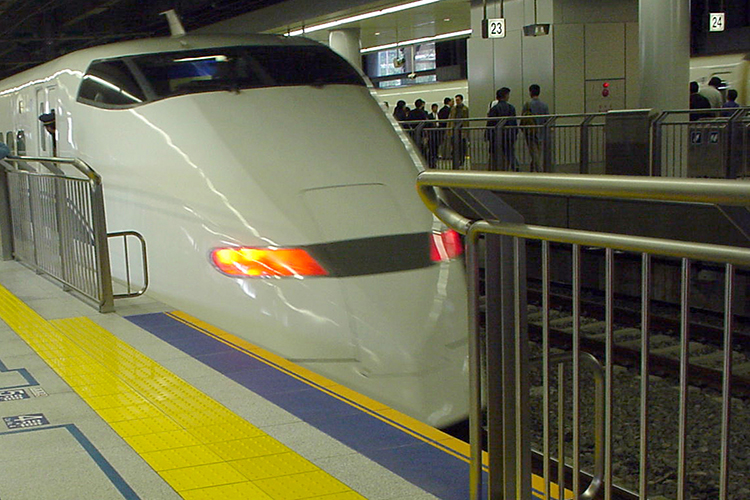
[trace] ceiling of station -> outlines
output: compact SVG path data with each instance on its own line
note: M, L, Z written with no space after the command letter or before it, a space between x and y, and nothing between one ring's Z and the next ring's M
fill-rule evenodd
M359 28L361 44L364 48L428 37L464 30L470 28L470 0L442 0L441 1L402 11L347 24L341 28ZM370 4L351 11L336 13L335 18L352 16L394 5L408 3L408 0L403 0L399 2L383 2ZM331 16L305 20L305 26L313 26L332 20ZM308 33L307 37L320 41L327 41L328 31ZM301 27L300 22L287 27L291 30Z
M141 0L0 0L0 79L76 50L105 43L143 37L166 35L169 31L166 21L159 13L172 8L178 12L187 31L192 30L278 4L285 0L158 0L145 2ZM469 27L469 0L442 0L436 3L343 26L360 28L363 47L385 44L461 30ZM358 7L351 15L409 1L381 1ZM306 35L317 40L327 39L327 31ZM323 19L311 19L303 21L307 27L323 21Z

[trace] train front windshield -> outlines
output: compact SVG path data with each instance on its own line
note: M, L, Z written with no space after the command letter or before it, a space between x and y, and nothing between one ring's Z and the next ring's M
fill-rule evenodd
M366 86L364 80L345 60L327 48L320 46L240 46L128 56L92 62L83 78L78 97L79 102L107 108L131 107L175 96L196 93L285 86L321 86L335 84Z

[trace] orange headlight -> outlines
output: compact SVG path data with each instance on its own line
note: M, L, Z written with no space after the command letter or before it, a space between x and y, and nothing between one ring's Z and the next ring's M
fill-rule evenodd
M223 273L231 276L252 277L312 276L321 276L329 273L311 256L304 249L281 249L236 247L214 249L211 253L212 262Z

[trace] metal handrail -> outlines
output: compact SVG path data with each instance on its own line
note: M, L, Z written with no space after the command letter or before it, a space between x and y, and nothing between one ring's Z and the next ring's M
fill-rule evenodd
M593 368L595 387L595 436L594 471L589 485L579 498L582 500L589 500L594 499L601 488L604 480L605 458L605 371L601 362L592 354L585 351L580 351L580 359L588 362ZM574 361L573 353L561 353L549 356L549 365L563 365ZM541 363L543 359L531 359L529 363Z
M75 158L45 157L33 156L15 156L11 155L6 157L0 162L7 171L34 177L51 177L63 179L69 178L60 172L56 172L47 164L58 165L70 165L84 175L90 185L91 203L97 209L92 209L92 230L94 239L95 259L98 271L98 304L100 312L110 312L114 310L114 300L107 239L106 223L102 185L102 178L96 171L82 160ZM53 172L49 174L10 169L7 162L17 163L38 162ZM64 285L74 287L61 276L57 277Z
M698 203L750 207L750 184L714 179L701 179L681 180L631 176L561 175L549 174L497 172L444 172L431 170L420 173L417 179L418 193L428 208L446 224L462 234L466 234L473 221L465 217L446 204L439 195L440 188L479 189L507 192L516 192L600 198L613 198ZM627 247L633 238L629 236L623 242ZM567 234L571 230L559 229Z
M114 299L127 298L133 298L141 296L147 291L149 284L149 278L146 245L144 237L139 233L135 231L120 231L118 232L108 233L107 238L123 237L124 259L126 270L126 279L127 293L114 294ZM143 276L144 282L141 288L134 292L131 289L131 281L127 239L128 236L133 236L140 242L141 248L141 256L143 267Z
M431 170L420 173L416 182L419 195L430 210L448 226L467 236L467 268L473 273L478 273L478 256L476 248L480 236L489 234L583 245L650 254L658 254L700 260L750 266L750 248L694 243L655 238L538 226L493 220L472 220L462 215L445 202L441 195L441 189L487 190L501 192L518 192L564 196L634 200L651 200L744 207L750 207L750 183L709 179L679 180L629 176L555 175L547 174L495 172L443 172ZM469 417L471 442L470 491L472 499L479 498L481 486L481 442L480 425L482 416L480 366L480 324L478 318L478 278L469 279L469 322L472 335L469 345L470 411Z
M83 161L77 158L46 157L24 156L16 156L10 155L4 158L5 161L16 162L27 162L31 161L43 163L64 164L71 165L77 169L93 183L96 185L101 185L101 176L91 167Z

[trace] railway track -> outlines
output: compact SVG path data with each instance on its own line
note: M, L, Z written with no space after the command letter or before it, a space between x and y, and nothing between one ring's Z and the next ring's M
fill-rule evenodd
M723 347L724 332L722 328L702 323L691 322L689 326L690 380L691 385L712 389L721 392L722 386L724 352ZM650 320L649 368L652 374L664 377L678 378L680 371L680 320L672 317L652 314ZM616 326L613 332L613 355L615 364L628 367L637 366L641 359L641 349L640 312L617 306L613 312ZM580 338L581 348L603 360L606 344L604 304L584 299L580 303L581 317ZM573 329L572 302L569 296L555 294L550 296L550 341L552 347L567 350L571 346ZM747 354L750 341L748 333L735 330L733 334L733 344L732 391L734 396L750 398L750 359ZM530 340L541 341L543 329L543 317L540 307L531 304L528 311L528 320ZM528 289L529 303L542 303L541 291Z

